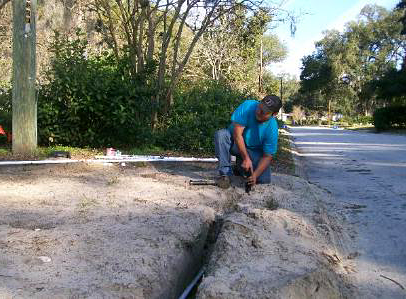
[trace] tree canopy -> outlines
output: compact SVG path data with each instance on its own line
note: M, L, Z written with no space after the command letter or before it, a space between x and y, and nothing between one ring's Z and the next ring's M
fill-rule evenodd
M346 24L344 32L333 31L326 31L323 38L316 43L316 50L313 54L306 56L302 59L301 86L296 101L309 109L317 110L319 108L326 110L327 102L333 102L336 110L350 115L363 114L371 114L375 108L395 102L404 101L405 94L402 85L404 80L402 75L396 75L403 72L406 49L406 42L405 37L402 33L402 16L404 16L404 6L400 5L391 11L376 5L367 5L361 11L357 19ZM387 83L391 80L395 80L390 89Z

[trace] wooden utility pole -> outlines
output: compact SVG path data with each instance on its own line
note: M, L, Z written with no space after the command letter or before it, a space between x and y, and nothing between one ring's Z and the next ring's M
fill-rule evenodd
M32 154L35 150L37 146L37 106L35 86L36 76L36 16L37 0L12 0L13 12L13 83L12 106L13 113L12 118L12 149L14 154Z

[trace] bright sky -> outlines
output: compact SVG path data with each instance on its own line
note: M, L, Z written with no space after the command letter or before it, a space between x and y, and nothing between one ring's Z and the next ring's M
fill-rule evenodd
M322 32L326 30L336 29L343 33L345 23L355 20L363 7L368 4L376 4L392 10L400 0L286 0L286 5L283 7L296 13L305 12L298 24L296 33L294 37L290 36L289 24L282 24L277 28L270 32L276 34L280 39L288 48L288 56L286 60L278 64L272 64L268 69L276 75L283 73L288 73L299 78L300 74L301 60L303 56L311 54L315 50L314 43L323 37Z

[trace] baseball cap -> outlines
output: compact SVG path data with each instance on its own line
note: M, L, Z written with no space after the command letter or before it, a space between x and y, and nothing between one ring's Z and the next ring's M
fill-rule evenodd
M272 113L279 112L280 108L282 107L282 103L279 97L275 95L266 95L261 101L261 102L263 105L263 110L268 113Z

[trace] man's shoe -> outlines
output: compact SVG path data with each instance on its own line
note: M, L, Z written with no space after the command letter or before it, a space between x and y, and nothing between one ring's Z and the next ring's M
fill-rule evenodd
M222 175L216 179L216 182L217 186L223 189L227 189L229 188L231 184L230 183L230 177L226 175Z

